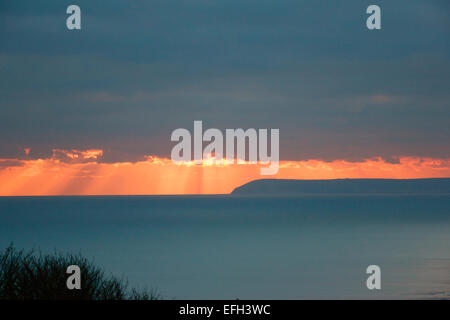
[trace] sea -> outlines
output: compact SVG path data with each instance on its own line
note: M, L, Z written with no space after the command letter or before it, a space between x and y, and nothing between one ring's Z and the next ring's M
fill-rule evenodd
M12 243L19 249L36 249L45 253L60 252L80 253L111 274L128 279L130 286L157 290L165 299L450 299L450 195L395 195L391 194L363 195L344 195L307 195L287 197L225 195L221 196L142 196L0 197L0 251ZM370 290L367 286L367 268L372 265L379 266L381 288Z

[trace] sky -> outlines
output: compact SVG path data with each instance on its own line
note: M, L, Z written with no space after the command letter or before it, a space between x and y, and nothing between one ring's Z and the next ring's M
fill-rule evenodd
M125 1L121 0L35 1L16 0L0 2L0 163L1 195L31 194L143 194L216 193L229 192L238 185L260 177L248 166L176 166L168 160L174 143L170 141L171 132L177 128L193 129L193 120L202 120L205 128L278 128L280 132L280 157L282 162L297 167L296 171L281 167L277 178L392 177L449 177L450 141L450 2L443 0L380 1L221 0ZM66 27L66 7L75 3L81 7L82 29L69 31ZM370 31L366 27L366 8L372 4L380 5L382 29ZM181 170L186 179L183 185L175 179ZM45 188L37 180L52 183ZM308 171L297 169L307 164ZM146 181L135 182L145 175Z

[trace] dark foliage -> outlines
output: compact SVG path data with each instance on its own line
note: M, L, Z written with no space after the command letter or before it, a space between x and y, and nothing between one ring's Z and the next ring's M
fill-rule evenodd
M118 278L112 275L108 275L101 269L81 255L56 253L51 255L33 251L27 252L16 249L11 245L0 253L0 299L45 300L52 300L56 299L67 300L123 300L127 299L136 300L155 300L161 297L154 291L133 289L129 290L127 281L122 278ZM71 275L66 273L67 267L71 265L78 265L81 270L81 290L69 290L66 285L67 278Z

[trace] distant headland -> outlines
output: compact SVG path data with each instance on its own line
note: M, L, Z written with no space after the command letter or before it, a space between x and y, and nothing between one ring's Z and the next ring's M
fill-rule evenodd
M276 179L263 179L250 182L234 189L231 195L266 195L289 196L305 194L450 194L450 178L431 178L427 179L344 179L322 180L298 180Z

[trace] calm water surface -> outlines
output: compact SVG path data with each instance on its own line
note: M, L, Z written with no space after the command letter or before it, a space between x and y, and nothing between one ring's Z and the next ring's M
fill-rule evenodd
M158 289L166 298L187 299L239 299L378 298L450 298L450 195L422 196L359 195L355 196L310 196L286 198L218 196L186 197L0 197L0 244L2 249L12 242L19 248L39 248L47 253L55 250L80 252L114 274L127 277L131 285ZM382 290L370 291L365 287L367 265L378 264L382 271Z

